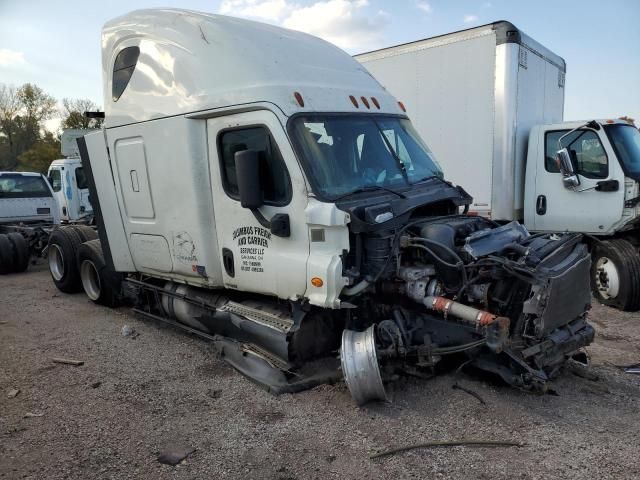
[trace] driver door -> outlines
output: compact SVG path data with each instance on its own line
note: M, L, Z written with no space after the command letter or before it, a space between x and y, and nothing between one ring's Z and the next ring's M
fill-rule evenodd
M262 110L209 119L207 122L209 157L216 232L223 266L223 283L229 288L293 299L304 295L306 290L306 268L309 255L309 236L305 218L305 210L308 198L304 179L288 139L278 118L271 111ZM234 156L236 152L247 149L265 152L261 168L261 184L263 191L264 205L258 209L265 219L271 219L276 214L288 214L290 223L290 235L286 237L277 236L261 225L251 210L242 207L240 202Z
M620 219L624 203L624 174L608 141L604 141L597 131L587 129L581 129L563 139L563 146L573 142L570 146L580 184L573 189L567 188L563 185L562 177L555 160L555 155L558 148L558 139L570 130L554 130L544 132L544 157L537 156L537 160L534 204L534 229L538 231L567 231L603 234L610 230ZM618 180L619 186L616 191L599 191L595 189L598 184L607 180Z

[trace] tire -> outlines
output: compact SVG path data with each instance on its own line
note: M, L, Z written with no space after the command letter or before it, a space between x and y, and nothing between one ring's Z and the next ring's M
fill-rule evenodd
M83 289L89 298L95 303L111 307L115 307L121 304L121 296L120 296L122 280L122 275L109 269L106 265L99 238L83 243L78 250L78 262Z
M68 228L73 228L77 232L81 239L83 243L88 241L97 239L98 235L96 230L86 225L74 225Z
M29 245L24 237L18 233L9 233L7 236L12 245L14 258L13 271L17 273L23 272L28 268L30 257Z
M12 244L6 234L0 234L0 274L6 274L10 273L14 271L14 266L15 262L13 248Z
M74 293L82 291L82 287L79 274L77 262L77 255L78 249L81 243L81 238L74 228L62 227L53 231L49 238L48 252L47 254L50 272L53 280L57 288L64 293Z
M640 309L640 256L637 249L629 242L623 239L615 239L597 243L592 253L591 282L593 294L600 303L626 311L636 311Z

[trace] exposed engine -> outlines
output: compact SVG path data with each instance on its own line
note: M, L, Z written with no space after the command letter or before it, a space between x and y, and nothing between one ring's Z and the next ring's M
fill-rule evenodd
M344 376L355 400L360 404L386 397L382 379L401 371L416 375L428 374L446 355L467 355L470 364L498 375L508 383L522 388L543 390L565 361L594 339L594 331L585 317L590 307L589 280L590 256L579 234L530 234L517 221L499 227L488 219L460 215L414 219L400 227L357 232L354 239L356 249L347 261L350 275L359 280L343 292L356 307L348 320L342 340L341 359Z

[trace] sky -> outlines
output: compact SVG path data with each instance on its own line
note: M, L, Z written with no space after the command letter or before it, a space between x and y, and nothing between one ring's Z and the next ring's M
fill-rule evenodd
M135 9L164 6L244 17L311 33L334 43L352 54L364 52L507 19L531 37L565 59L567 66L564 120L619 117L626 114L640 121L640 0L394 0L101 0L0 0L0 83L19 85L28 82L34 83L59 100L66 97L90 99L102 106L100 31L105 21Z

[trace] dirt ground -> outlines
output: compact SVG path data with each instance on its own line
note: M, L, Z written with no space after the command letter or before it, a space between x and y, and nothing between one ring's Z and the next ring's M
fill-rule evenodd
M446 374L430 380L404 380L390 389L392 401L360 409L354 405L344 384L320 387L302 393L276 397L260 389L216 357L209 344L188 334L133 316L127 308L112 310L93 305L83 294L65 295L55 289L44 263L23 274L0 277L0 478L69 479L148 479L253 478L257 479L408 478L540 479L545 478L638 478L640 474L640 378L614 366L640 362L640 314L625 314L595 304L590 317L597 330L596 342L588 349L593 365L586 376L567 371L553 384L557 395L531 395L470 374ZM369 459L372 452L415 443L458 439L513 440L525 444L520 448L478 448L462 447L416 450L378 459ZM158 456L167 446L196 449L182 464L171 466L159 463ZM84 360L82 367L52 363L54 356ZM455 382L478 393L487 405L463 391L451 389ZM125 337L120 333L124 324L134 328L139 335ZM13 388L21 391L11 399L8 394Z

